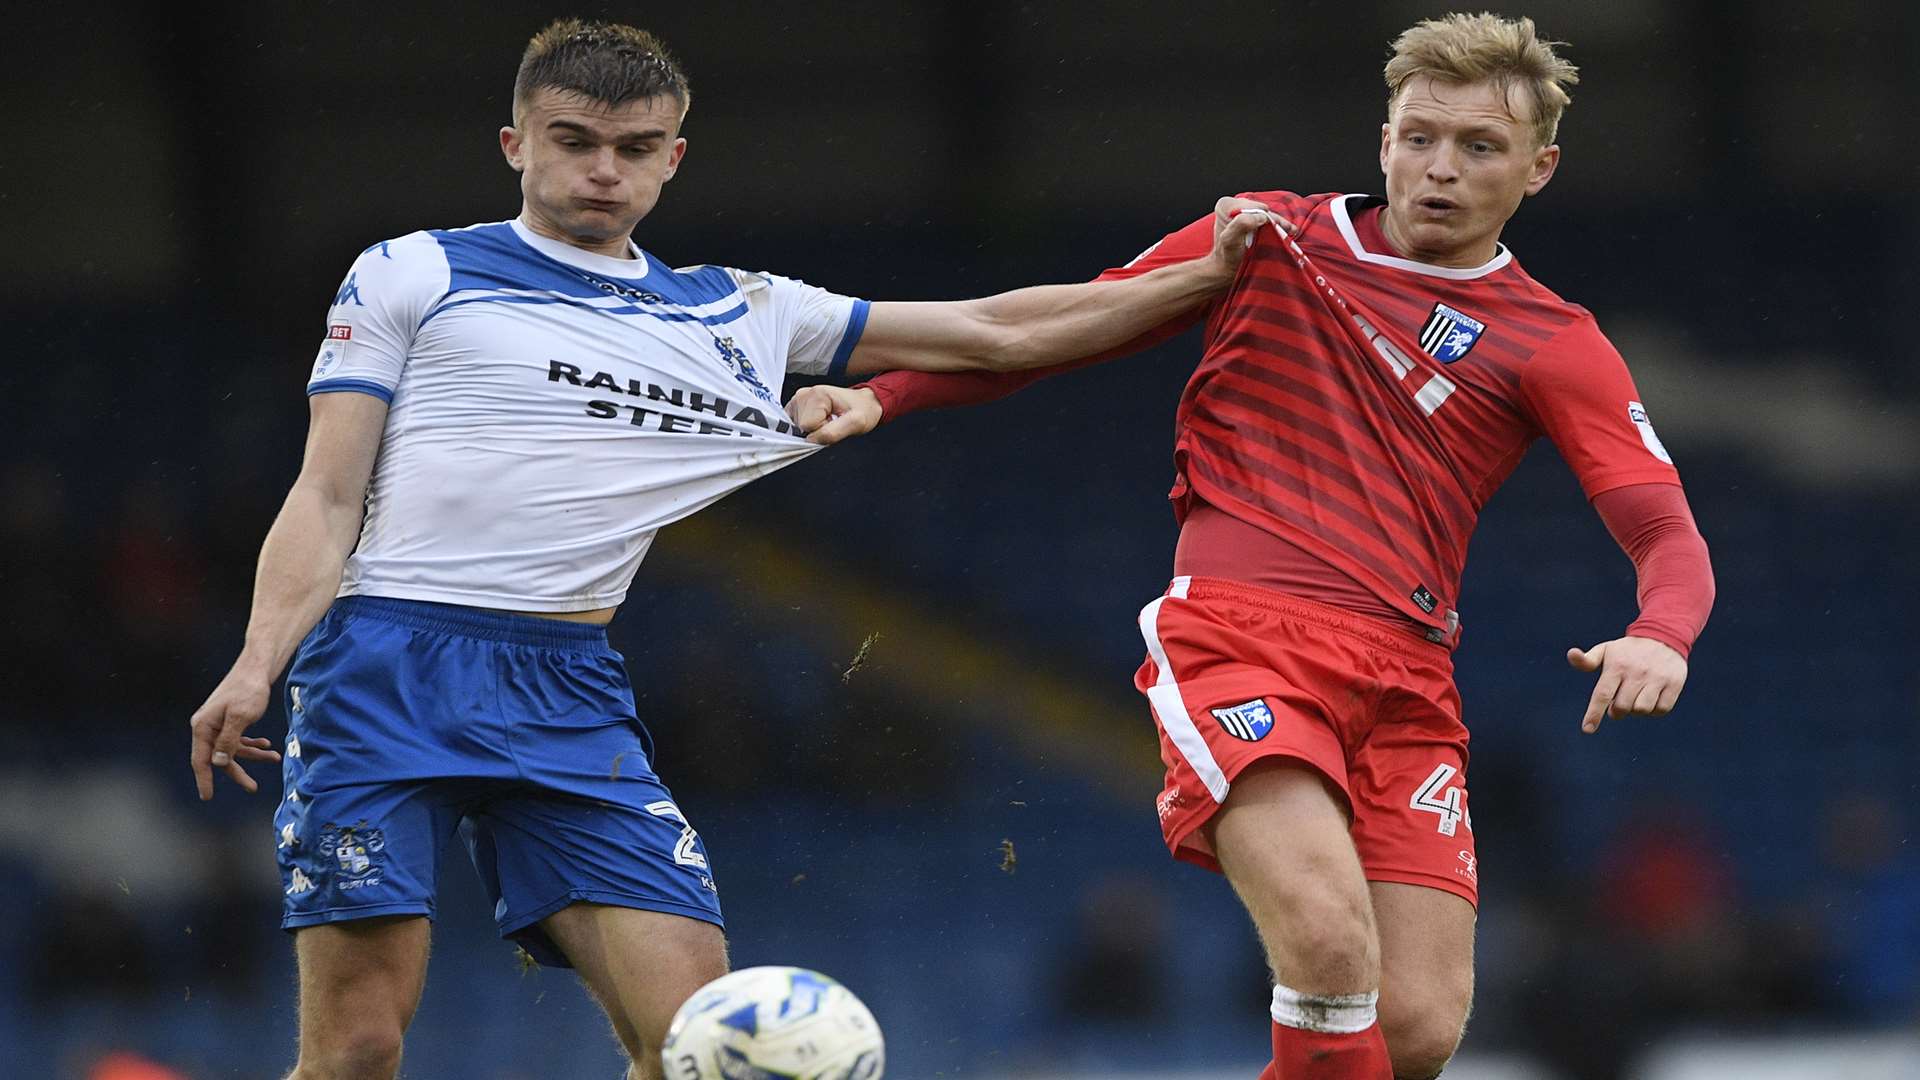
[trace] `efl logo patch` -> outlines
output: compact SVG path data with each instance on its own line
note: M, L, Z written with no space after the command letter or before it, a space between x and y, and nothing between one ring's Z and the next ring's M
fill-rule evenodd
M1239 705L1212 709L1209 711L1228 734L1245 741L1258 741L1271 731L1275 722L1272 711L1262 699L1255 699Z
M1667 464L1672 464L1672 458L1655 432L1644 406L1638 401L1628 401L1628 418L1635 426L1647 450L1659 460Z
M1466 356L1486 328L1485 324L1443 303L1436 304L1420 334L1420 343L1423 349L1443 363L1452 363Z
M328 328L313 369L312 377L317 379L325 376L341 365L350 346L352 331L351 324L331 324Z

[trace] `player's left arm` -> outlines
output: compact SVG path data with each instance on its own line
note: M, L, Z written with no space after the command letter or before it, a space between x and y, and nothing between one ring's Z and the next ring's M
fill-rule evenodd
M1215 297L1231 284L1254 232L1271 220L1257 202L1223 198L1215 209L1212 249L1201 257L1179 262L1131 278L1023 288L975 300L939 302L876 302L871 305L866 327L846 366L846 374L861 375L894 370L933 372L978 371L1017 371L1054 366L1121 346Z
M1644 483L1604 491L1591 501L1605 524L1635 566L1640 614L1623 636L1587 649L1570 648L1567 659L1576 669L1600 673L1581 726L1591 734L1605 716L1666 715L1673 708L1686 682L1690 649L1705 623L1716 594L1708 550L1694 520L1682 489L1678 484Z
M1623 360L1590 318L1565 328L1523 372L1522 400L1573 470L1608 529L1636 566L1640 615L1623 635L1586 649L1570 648L1566 657L1574 668L1597 675L1581 724L1583 732L1595 732L1605 717L1663 716L1673 708L1686 682L1691 647L1704 626L1715 595L1710 559L1670 457L1657 435Z

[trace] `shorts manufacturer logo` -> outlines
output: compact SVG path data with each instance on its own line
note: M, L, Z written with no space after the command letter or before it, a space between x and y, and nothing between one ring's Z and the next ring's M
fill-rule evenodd
M1275 720L1272 712L1263 699L1255 699L1239 705L1210 709L1211 713L1225 731L1234 737L1246 741L1257 741L1263 738L1272 730Z
M1437 302L1420 334L1420 343L1423 349L1443 363L1452 363L1466 356L1486 328L1485 324L1443 303Z
M1471 852L1467 850L1460 850L1457 854L1457 859L1463 865L1455 869L1456 873L1477 884L1477 857Z
M1163 822L1181 805L1182 797L1178 789L1171 788L1164 791L1156 800L1156 808L1159 819Z
M304 894L313 890L314 886L312 882L300 868L296 867L291 870L290 883L284 891L287 896L296 896Z

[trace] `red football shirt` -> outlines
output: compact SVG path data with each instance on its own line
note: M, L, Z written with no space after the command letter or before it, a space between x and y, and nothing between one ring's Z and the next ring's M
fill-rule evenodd
M1503 246L1487 264L1472 268L1442 268L1394 256L1377 229L1382 201L1367 196L1249 193L1295 223L1293 237L1262 230L1229 293L1207 311L1206 350L1181 399L1176 421L1174 505L1183 523L1195 497L1264 531L1356 581L1385 605L1450 641L1468 541L1482 506L1537 437L1547 435L1570 465L1588 497L1636 483L1679 483L1676 472L1654 433L1625 365L1588 312L1535 282ZM873 383L889 413L1000 396L1043 374L1017 376L949 376L941 384L882 376ZM1129 276L1205 254L1212 245L1210 216L1171 234L1142 256L1102 277ZM1132 351L1192 324L1188 317L1118 351Z

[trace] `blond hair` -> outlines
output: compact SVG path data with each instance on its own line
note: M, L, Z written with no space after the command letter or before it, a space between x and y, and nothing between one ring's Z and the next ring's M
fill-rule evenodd
M1530 121L1539 147L1553 144L1562 112L1571 100L1565 87L1578 82L1577 67L1555 54L1554 47L1565 43L1538 39L1531 18L1508 20L1486 12L1476 15L1453 13L1437 19L1423 20L1402 33L1393 43L1393 54L1385 66L1389 113L1410 81L1423 74L1441 82L1467 84L1490 81L1505 94L1516 83L1525 89L1532 106Z

